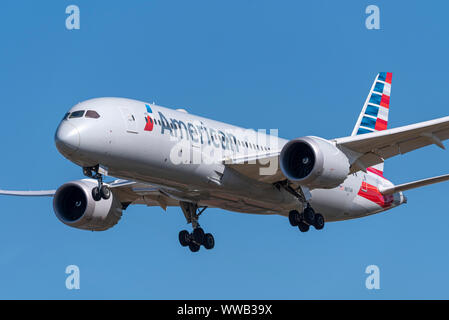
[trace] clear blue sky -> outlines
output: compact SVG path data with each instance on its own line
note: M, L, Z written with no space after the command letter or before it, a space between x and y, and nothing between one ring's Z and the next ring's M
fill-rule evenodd
M266 1L256 0L222 1L195 0L189 1L41 1L5 0L0 2L0 99L2 114L0 118L1 155L0 188L52 189L70 180L82 178L81 170L58 154L53 141L54 132L64 113L77 102L94 97L111 96L135 98L169 107L184 107L192 113L251 128L279 128L281 137L290 138L311 135L333 138L350 134L374 78L379 71L394 72L389 127L395 127L448 115L449 27L447 21L448 3L441 1L357 1ZM449 274L449 213L446 205L449 182L407 192L409 203L389 212L358 220L328 224L324 231L302 234L289 226L287 219L279 216L252 216L211 209L202 218L202 225L216 236L216 249L193 254L178 244L178 232L187 226L180 209L130 207L117 227L103 233L94 233L68 228L54 216L50 199L0 198L0 298L50 298L73 299L87 298L188 299L291 299L332 298L380 299L397 298L448 298ZM385 175L396 184L448 172L449 153L433 146L387 161ZM81 30L68 32L65 27L65 7L75 3L81 8ZM381 291L368 291L365 287L365 267L372 264L379 265L381 273ZM72 263L81 268L81 291L70 291L65 288L65 268ZM381 15L381 30L366 30L364 9L370 4L379 5Z

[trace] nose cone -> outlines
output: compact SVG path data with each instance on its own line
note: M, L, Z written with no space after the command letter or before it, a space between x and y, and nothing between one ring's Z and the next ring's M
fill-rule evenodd
M80 137L78 129L74 126L66 121L63 121L58 128L55 135L55 142L56 146L60 153L65 156L69 156L78 150L80 143Z

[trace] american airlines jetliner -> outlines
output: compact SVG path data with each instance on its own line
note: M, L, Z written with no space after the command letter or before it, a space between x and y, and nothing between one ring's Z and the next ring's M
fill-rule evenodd
M169 206L180 207L188 223L192 225L192 231L183 230L179 234L180 244L197 253L201 246L211 250L215 244L214 237L200 228L199 219L207 208L219 208L231 211L256 214L274 214L287 217L290 225L306 233L311 226L318 230L323 230L325 223L363 217L391 209L407 202L403 191L443 181L449 180L449 174L399 185L395 185L384 177L384 162L391 157L433 144L444 149L442 141L449 138L449 117L442 118L387 130L392 74L383 72L377 75L351 135L328 140L315 136L307 136L289 140L278 138L276 132L258 132L193 115L184 110L173 110L150 103L120 98L99 98L82 102L71 108L60 123L55 135L55 145L63 156L83 169L85 179L67 182L56 190L42 191L12 191L0 190L0 195L27 196L53 196L54 211L58 220L71 227L94 231L104 231L115 226L128 206L138 204L160 207L165 210ZM111 181L103 180L105 176L114 177Z

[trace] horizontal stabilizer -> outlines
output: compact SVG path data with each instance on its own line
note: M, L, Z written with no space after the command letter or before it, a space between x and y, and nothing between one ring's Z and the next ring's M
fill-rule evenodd
M449 180L449 174L434 177L420 180L403 184L395 186L384 188L380 188L379 190L382 194L386 195L390 195L397 192L404 191L420 187L437 183Z

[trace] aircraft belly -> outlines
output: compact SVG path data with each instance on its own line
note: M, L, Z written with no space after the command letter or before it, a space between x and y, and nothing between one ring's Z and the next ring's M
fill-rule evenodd
M165 170L153 168L146 166L135 165L127 170L118 170L113 167L109 168L109 173L114 176L121 178L147 183L158 186L163 190L166 190L167 194L175 198L193 201L212 207L217 207L232 211L248 213L263 214L278 214L287 215L290 210L298 208L300 204L296 198L283 189L278 189L274 185L267 183L262 183L244 177L230 169L220 171L205 167L201 169L184 165L178 169L178 175L174 177L164 174Z
M365 215L365 208L355 203L360 186L361 180L356 175L350 175L344 182L344 183L337 187L332 189L315 189L311 191L312 197L310 202L315 211L323 214L327 222L344 220L349 219L355 215L359 215L360 214Z
M311 191L312 197L310 203L313 208L314 208L315 212L320 213L325 217L326 221L334 221L339 219L347 210L348 204L350 200L350 196L345 192L341 190L338 187L333 189L316 189Z

